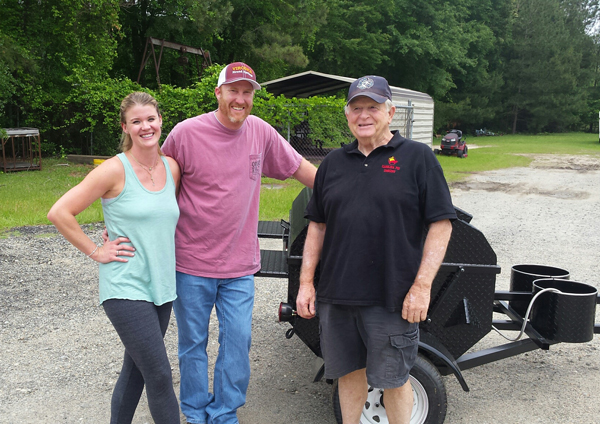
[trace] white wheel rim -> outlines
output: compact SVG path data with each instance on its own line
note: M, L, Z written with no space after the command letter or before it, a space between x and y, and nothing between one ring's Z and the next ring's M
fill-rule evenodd
M375 388L369 387L367 401L363 409L360 424L388 424L389 422L384 408L381 402L383 394L383 390ZM413 396L413 405L410 424L421 424L425 422L429 409L429 404L427 394L420 382L411 375L409 378L412 388Z
M409 380L411 383L413 394L413 406L410 424L420 424L424 423L427 417L429 410L429 401L428 396L425 389L422 385L418 380L411 376L410 376Z

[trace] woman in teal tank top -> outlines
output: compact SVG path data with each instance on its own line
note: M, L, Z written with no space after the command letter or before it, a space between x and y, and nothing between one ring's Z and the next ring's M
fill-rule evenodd
M179 408L173 388L171 369L163 339L171 316L172 302L176 299L174 234L179 215L176 199L180 177L180 168L173 159L162 155L159 145L162 121L156 100L147 93L136 92L129 95L123 100L120 111L123 134L120 154L104 162L88 174L82 182L63 195L49 211L48 218L68 241L90 258L100 263L100 276L99 289L100 301L125 347L123 367L113 393L111 404L111 424L131 423L142 392L145 385L151 414L155 423L176 424L180 422ZM98 199L101 199L109 240L99 247L83 232L75 217Z

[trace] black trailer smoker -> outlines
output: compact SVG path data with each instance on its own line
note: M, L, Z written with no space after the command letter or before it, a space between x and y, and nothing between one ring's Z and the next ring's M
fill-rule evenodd
M442 265L433 283L428 319L420 325L419 355L410 376L414 399L411 424L438 424L444 422L447 408L446 391L442 376L453 374L466 392L470 389L462 374L464 370L537 349L548 350L552 344L563 342L577 343L590 341L596 333L600 333L600 325L595 325L595 309L599 299L597 289L586 284L570 281L568 271L551 266L526 264L512 266L510 291L495 290L496 276L500 271L495 253L483 234L470 223L473 216L456 207L458 219L453 223L452 236ZM311 195L311 190L305 188L293 202L288 221L259 223L259 237L280 238L284 241L281 251L261 250L261 269L256 276L288 278L288 298L279 307L279 321L288 321L292 326L286 333L287 339L297 335L316 356L321 357L318 326L318 317L307 321L294 313L298 290L301 263L308 222L302 215ZM371 386L361 420L362 424L387 423L382 390ZM518 332L517 337L510 337L508 343L479 351L465 353L492 330ZM333 381L333 411L338 423L342 423L337 392L337 382ZM322 367L314 381L320 380L324 374ZM319 269L317 268L315 283L317 290ZM499 314L505 319L494 319L494 313Z

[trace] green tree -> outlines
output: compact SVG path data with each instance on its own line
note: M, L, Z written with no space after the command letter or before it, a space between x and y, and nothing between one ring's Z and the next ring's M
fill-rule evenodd
M118 0L50 0L41 2L29 0L5 0L0 3L0 16L2 16L2 30L4 34L10 34L13 52L19 52L21 58L34 62L34 66L25 66L22 61L11 68L13 78L18 81L15 92L14 108L18 110L19 116L17 123L22 126L33 126L42 129L46 140L60 139L66 127L65 121L72 112L65 107L64 100L74 86L89 84L106 78L116 53L115 48L116 44L115 37L119 30L118 19ZM68 139L63 143L67 144L73 140Z
M435 116L437 129L446 129L450 126L456 126L465 131L471 131L492 124L496 116L501 110L501 91L503 83L502 58L502 52L509 35L507 25L510 14L510 2L506 0L481 0L470 3L467 9L463 30L469 31L470 37L465 47L466 56L471 59L462 64L459 69L451 70L454 86L444 97L436 99L436 105Z
M391 35L386 32L387 22L393 18L393 2L386 0L373 0L362 2L357 2L350 0L330 0L328 4L327 22L319 28L314 45L306 47L309 57L311 69L327 73L356 77L369 73L373 73L382 63L388 59Z
M212 42L230 21L232 7L229 2L215 2L211 0L143 0L139 1L126 1L121 3L119 18L122 28L122 36L118 43L118 57L111 75L118 77L123 76L137 82L140 67L143 61L147 38L152 37L210 51L214 55ZM190 62L189 67L177 60L182 55L179 51L164 49L161 57L160 47L154 46L156 53L157 63L160 59L160 75L161 83L182 86L186 86L198 81L195 64L197 58L193 56L185 56ZM155 62L152 58L147 64L140 81L144 86L157 88Z
M256 0L252 1L230 0L233 8L230 22L214 41L215 53L213 57L223 64L235 61L244 61L253 67L262 82L304 69L308 65L307 49L311 49L318 38L317 31L325 24L329 6L324 0L292 0L284 2L273 0Z
M119 42L119 56L112 75L122 75L137 81L139 67L142 62L147 37L159 38L210 51L213 62L224 64L234 61L245 61L253 67L262 81L282 76L292 69L303 69L308 62L303 47L313 45L317 28L323 24L327 11L324 0L293 0L284 2L269 0L215 2L211 0L141 0L122 3L120 15L124 37ZM160 82L184 87L196 81L195 66L184 67L178 63L179 52L166 49L160 59ZM142 85L156 88L154 64L153 58L142 75ZM158 56L160 47L155 47ZM189 58L194 63L196 58Z
M326 24L320 28L314 48L309 54L312 68L320 71L354 77L371 73L385 76L391 84L429 93L437 100L450 100L445 97L451 90L456 89L459 81L466 85L478 80L492 84L494 77L488 74L489 56L493 50L497 37L489 22L487 14L498 9L497 3L490 0L457 0L450 2L439 0L428 0L417 2L406 0L371 0L360 2L345 0L335 0L328 3L329 11Z
M585 65L582 47L586 42L585 22L579 13L582 3L557 0L515 0L512 5L512 15L510 26L512 36L505 56L506 64L504 76L506 83L504 87L504 108L512 132L523 131L564 131L578 123L582 113L586 108L586 74L583 70Z
M579 88L583 90L586 100L586 107L583 111L580 118L582 124L581 129L586 128L589 132L598 131L598 113L600 109L600 36L599 32L600 0L562 0L563 7L567 14L567 23L573 38L579 42L577 47L582 53L581 73L578 83Z
M28 53L17 45L8 35L2 33L2 28L0 28L0 118L0 127L7 124L10 120L6 119L5 105L10 102L17 91L19 87L19 83L15 76L19 70L32 69L33 63L28 57Z
M583 124L588 128L586 129L590 132L598 131L600 104L600 35L596 33L590 41L593 45L591 47L591 54L584 56L590 61L589 72L589 83L587 101L587 109L582 117Z

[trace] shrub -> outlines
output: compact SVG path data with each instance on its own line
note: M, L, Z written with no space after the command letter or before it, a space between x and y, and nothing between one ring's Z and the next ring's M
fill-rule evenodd
M65 117L61 124L46 130L47 134L42 134L44 154L56 155L60 152L84 154L107 155L116 155L121 131L119 120L119 106L124 97L134 91L144 91L154 96L158 100L163 120L162 141L179 121L217 109L218 105L214 92L222 65L214 65L204 70L203 79L186 89L163 84L158 91L147 89L128 79L107 79L93 83L88 83L81 81L72 83L73 88L61 105L48 106L54 110L60 110ZM343 112L344 100L333 97L313 97L305 99L286 98L282 95L275 97L263 89L255 94L253 113L272 125L286 138L290 130L301 124L307 124L310 128L310 141L323 147L339 147L340 143L351 139Z

